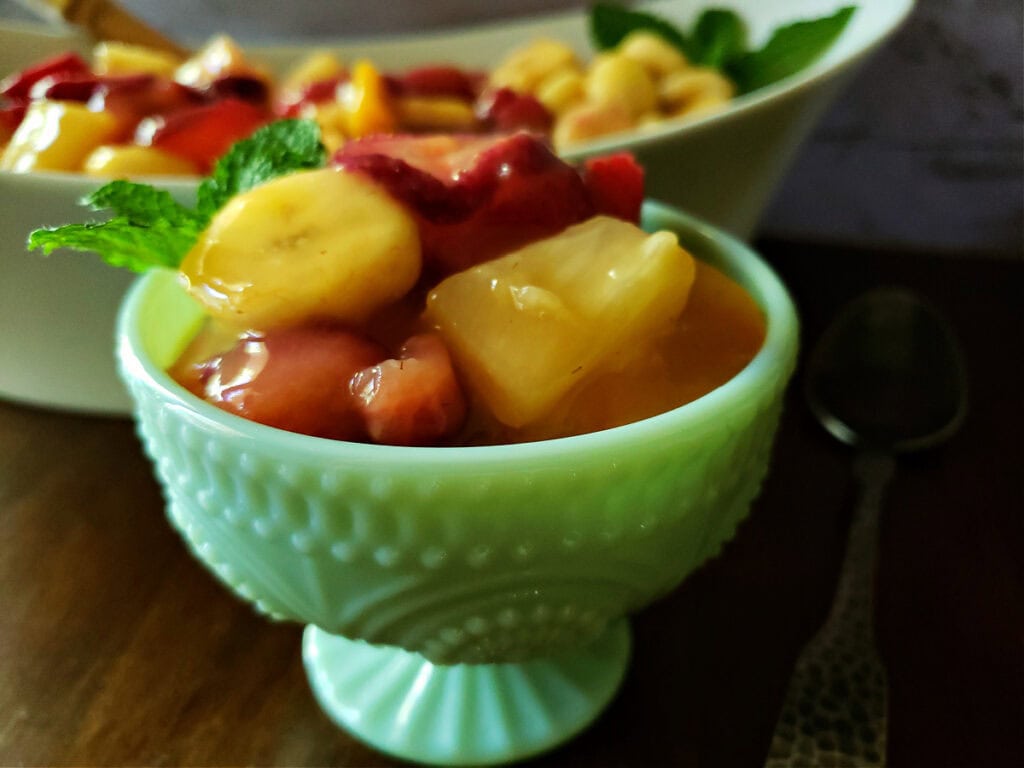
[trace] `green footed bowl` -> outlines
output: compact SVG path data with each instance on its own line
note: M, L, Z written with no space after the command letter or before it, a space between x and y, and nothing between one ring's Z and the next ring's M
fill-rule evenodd
M577 437L514 445L454 448L406 448L331 441L285 432L234 417L190 395L164 372L201 324L202 314L170 272L152 271L133 285L120 311L117 359L134 403L138 429L166 496L170 518L195 553L227 586L269 617L307 623L302 652L313 690L327 714L359 738L402 759L441 764L492 764L516 760L558 745L591 722L616 692L631 653L626 617L674 587L721 548L747 513L766 472L786 386L795 364L799 327L791 299L777 277L747 246L700 221L656 203L645 204L644 228L674 230L693 255L724 270L751 292L768 319L766 344L746 368L726 384L684 407L630 425Z

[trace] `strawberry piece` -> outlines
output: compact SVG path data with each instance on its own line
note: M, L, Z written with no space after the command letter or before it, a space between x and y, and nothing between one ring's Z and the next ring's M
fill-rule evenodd
M203 363L184 375L182 383L193 392L226 411L273 427L314 436L345 440L365 440L366 433L358 403L350 391L349 382L354 374L386 358L388 351L365 337L339 326L323 324L280 329L265 333L250 332L241 337L230 350Z
M643 169L631 154L623 152L600 157L590 158L584 161L583 178L588 194L596 212L613 216L635 223L639 222L644 193L644 174Z
M336 163L346 165L352 158L375 155L397 159L412 167L432 176L449 186L463 173L471 169L480 153L500 141L501 137L484 137L468 134L447 134L429 135L393 134L369 136L345 143L334 158Z
M157 77L129 77L117 78L108 77L103 79L88 101L89 108L94 111L108 111L134 122L148 116L167 115L178 111L200 106L204 103L204 97L200 92L169 79Z
M236 141L246 137L271 119L269 112L248 102L232 98L227 98L210 104L192 107L176 111L169 114L146 118L140 122L135 135L135 143L144 146L151 146L181 156L195 163L204 173L209 171L217 159Z
M13 101L25 101L29 99L32 88L38 81L49 78L55 81L77 75L87 75L90 71L87 62L80 56L73 52L67 52L47 59L35 65L8 76L0 82L0 95L4 96Z
M450 356L439 336L432 334L420 334L407 339L397 359L389 359L358 372L352 377L351 387L371 440L378 443L393 445L435 445L459 431L467 414L466 401L455 375Z
M553 154L544 144L528 134L520 133L499 142L481 153L472 169L460 174L457 184L460 194L478 201L473 213L462 221L451 223L427 219L420 224L425 259L439 267L442 273L450 274L496 257L536 240L548 237L592 215L593 209L582 181L576 170Z
M99 102L92 106L97 112L103 109L103 99L109 91L123 90L139 93L152 86L156 78L151 75L101 76L87 73L58 78L48 77L38 80L29 93L34 100L40 98L63 101L89 102L95 97L99 97Z
M232 98L262 106L268 105L269 101L270 89L268 84L264 79L250 75L229 74L217 78L202 90L203 95L212 102L227 98Z
M545 135L549 135L554 123L554 116L536 97L506 88L499 88L485 95L477 106L477 113L491 132L510 132L518 130L526 130Z
M539 139L525 132L495 137L443 136L439 137L381 136L345 144L333 158L336 165L368 174L411 209L419 224L425 264L441 274L449 274L490 259L525 244L553 234L594 214L588 191L576 169L561 160Z
M338 98L339 88L348 81L348 75L340 77L315 81L304 85L297 95L289 94L275 102L273 109L276 115L287 118L300 117L304 106L311 104L318 104Z
M387 81L392 93L396 95L425 96L448 96L471 102L475 99L486 77L480 73L471 72L448 66L428 66L413 69L399 76L388 76Z
M18 128L27 110L27 105L23 103L7 103L0 106L0 144L7 142Z

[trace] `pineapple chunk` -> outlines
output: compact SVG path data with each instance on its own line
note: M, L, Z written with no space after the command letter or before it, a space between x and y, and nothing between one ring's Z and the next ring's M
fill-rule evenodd
M359 323L376 311L402 298L416 284L422 266L418 230L412 215L377 184L360 175L329 167L280 177L233 197L216 215L179 267L188 291L216 318L239 327L266 330L315 318L328 318L350 323Z
M93 50L93 71L99 75L149 74L170 78L178 67L182 63L180 57L170 53L144 46L112 41L98 43Z
M502 423L512 427L525 427L550 413L577 384L595 373L614 369L626 350L634 350L667 331L684 308L695 273L694 259L680 247L674 234L664 231L650 235L621 219L599 216L505 256L447 278L432 291L427 301L427 319L439 329L468 384Z
M109 112L92 112L79 103L45 100L40 100L31 103L24 117L0 158L0 169L15 172L43 170L77 171L81 169L84 160L97 146L111 140L121 129L121 122Z
M143 176L192 176L199 175L199 169L190 161L182 157L151 147L132 145L103 145L98 147L88 155L83 164L83 171L91 175L115 178Z

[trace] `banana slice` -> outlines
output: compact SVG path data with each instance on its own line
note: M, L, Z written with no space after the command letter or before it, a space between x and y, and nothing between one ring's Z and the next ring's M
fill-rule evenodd
M403 297L415 284L422 269L418 229L411 215L379 186L361 175L330 168L301 172L273 180L233 198L216 216L180 265L182 280L190 292L214 316L239 327L265 329L293 324L312 318L328 318L358 324L378 309Z

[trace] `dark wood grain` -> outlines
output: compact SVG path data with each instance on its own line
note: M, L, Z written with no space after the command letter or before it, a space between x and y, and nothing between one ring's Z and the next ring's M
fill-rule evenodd
M309 692L299 654L300 627L268 623L233 598L191 557L164 518L162 498L129 422L56 413L0 403L0 765L316 765L383 766L397 764L350 739L321 713ZM897 283L918 288L950 315L967 352L972 410L961 432L945 448L901 461L884 516L879 606L881 643L892 677L890 766L1000 766L1024 765L1024 524L1024 485L1020 470L1024 378L1021 357L1024 268L1020 261L979 258L967 262L904 254L849 251L763 242L762 249L791 286L803 318L805 347L813 343L826 319L844 302L872 284ZM809 418L793 387L778 439L772 471L750 517L720 558L704 567L674 593L634 617L634 660L621 692L597 723L573 742L530 763L539 766L757 766L762 763L791 664L827 608L853 500L848 454Z

